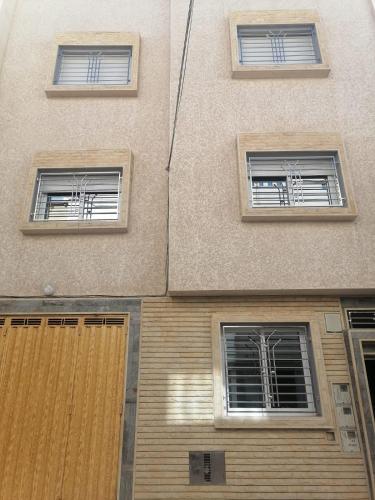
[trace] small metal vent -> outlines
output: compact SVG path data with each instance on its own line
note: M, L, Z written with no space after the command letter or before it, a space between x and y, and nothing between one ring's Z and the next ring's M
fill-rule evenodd
M200 452L189 452L189 467L190 483L191 485L204 484L225 484L226 480L225 467L225 453L222 451L214 451L204 452L198 451Z
M203 456L204 468L203 473L204 477L204 481L207 482L211 483L212 481L211 453L204 453Z
M11 321L11 326L40 326L42 321L41 318L12 318Z
M121 326L125 324L125 318L123 317L92 317L90 318L85 318L84 324L87 326L95 326L108 325L112 325Z
M0 318L0 327L4 326L5 322L5 318Z
M49 318L48 321L48 326L74 326L78 325L78 318Z
M348 312L348 317L350 328L355 329L375 329L375 310L353 310Z

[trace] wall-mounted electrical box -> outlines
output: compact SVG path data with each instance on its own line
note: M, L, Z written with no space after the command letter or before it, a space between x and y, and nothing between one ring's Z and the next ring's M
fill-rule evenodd
M340 438L342 449L345 453L360 453L360 447L356 426L349 384L336 384L332 384L332 388L335 405L336 419L339 430Z

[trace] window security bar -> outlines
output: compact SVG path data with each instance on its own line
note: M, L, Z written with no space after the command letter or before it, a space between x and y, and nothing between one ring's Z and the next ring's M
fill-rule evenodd
M343 206L344 201L338 167L338 160L337 155L318 155L298 156L291 154L278 154L274 156L269 156L249 153L247 157L249 188L249 200L252 207L279 207L302 206L318 207L337 206Z
M240 63L244 65L262 65L285 64L318 64L322 62L315 27L314 25L296 25L292 26L284 25L271 25L269 26L246 26L238 27L238 38Z
M54 81L55 85L128 85L131 80L131 63L132 51L131 47L83 47L63 46L59 48Z
M350 328L355 329L375 329L375 310L352 310L348 312L348 317Z
M301 412L314 413L315 409L311 371L309 366L307 330L305 326L237 326L223 326L224 359L226 370L226 403L228 413L235 412L255 412L270 413L285 412L290 413Z
M39 173L37 181L37 188L35 198L34 209L31 214L31 219L35 221L49 220L62 221L91 220L117 220L119 216L119 206L121 182L121 171L95 172L72 172L64 171L57 173Z

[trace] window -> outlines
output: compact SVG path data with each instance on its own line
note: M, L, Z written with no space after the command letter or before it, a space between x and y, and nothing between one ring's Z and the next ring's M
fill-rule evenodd
M350 328L355 329L375 329L375 309L351 310L347 311L348 316L348 320Z
M312 310L300 311L286 307L265 307L261 306L244 312L213 313L212 319L213 378L214 392L214 423L217 428L315 428L333 429L332 399L325 368L322 344L322 337L326 334L324 328L324 314Z
M250 27L242 26L238 27L238 33L239 53L240 63L244 65L293 64L317 64L321 63L321 58L316 33L315 25L297 25L295 26L271 25L270 26Z
M131 80L131 47L85 47L63 46L59 48L55 75L54 84L59 85L128 85Z
M289 133L285 134L241 134L238 139L239 168L241 203L241 217L243 221L292 220L350 220L355 218L356 213L344 150L339 138L336 134Z
M87 220L117 220L119 216L119 206L122 171L68 171L59 172L39 172L36 184L35 202L31 215L32 220L49 220L64 221Z
M263 414L278 413L308 413L315 414L315 408L312 377L309 356L309 342L307 328L303 325L227 325L223 326L222 336L225 370L225 380L226 408L228 413L255 412Z
M232 50L232 73L234 77L247 78L286 77L318 77L327 76L329 72L321 24L318 14L314 11L253 11L232 14L230 21Z
M137 94L138 86L138 73L140 40L138 35L127 33L72 33L58 36L53 49L51 73L46 91L47 96L133 96Z
M330 206L343 206L344 202L338 171L338 159L337 154L307 153L303 155L290 153L264 154L254 154L248 153L247 159L249 186L249 204L254 207L278 207L301 206L321 207Z
M30 184L31 190L27 199L25 222L21 229L25 234L42 233L79 232L103 232L126 231L129 211L130 183L132 164L132 154L126 150L105 150L101 151L42 152L36 156L31 174Z

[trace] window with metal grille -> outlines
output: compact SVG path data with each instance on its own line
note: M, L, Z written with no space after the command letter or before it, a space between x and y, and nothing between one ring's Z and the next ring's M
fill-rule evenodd
M320 64L322 60L317 38L316 29L314 25L307 24L305 25L278 25L256 26L239 26L237 30L239 47L240 63L244 65L257 65L310 64Z
M276 413L298 413L315 414L316 410L314 394L314 388L311 365L310 344L308 331L306 325L261 325L239 324L222 326L222 334L225 375L226 408L227 413L254 412L265 414Z
M104 47L96 46L59 46L58 55L54 79L54 85L128 85L131 81L131 68L132 48L128 47L108 46Z
M250 207L287 207L294 206L327 207L331 206L335 207L344 205L343 187L340 173L338 155L334 153L302 153L247 153L247 159L249 194Z
M38 173L31 219L35 221L51 220L60 221L95 220L117 220L119 216L119 207L121 184L121 168L105 171L80 171L62 170L58 172L54 171L42 171Z
M348 317L350 328L355 329L375 329L375 310L352 310L348 312Z

